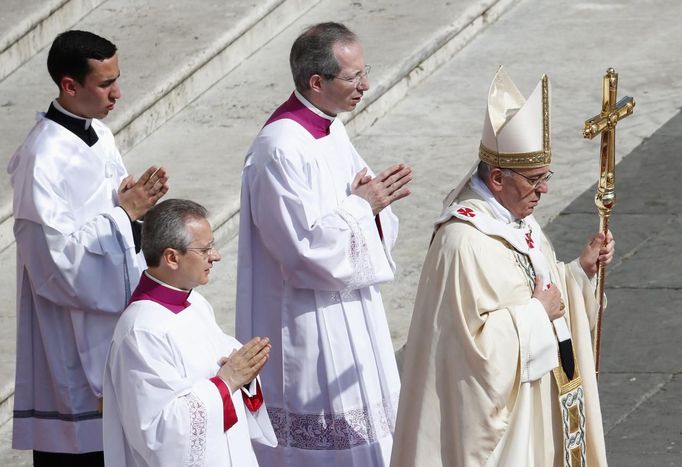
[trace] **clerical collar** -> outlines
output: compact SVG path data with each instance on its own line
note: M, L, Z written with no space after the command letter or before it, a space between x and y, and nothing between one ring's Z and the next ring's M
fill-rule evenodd
M485 183L479 178L477 174L474 174L471 178L471 185L473 190L478 194L490 205L494 215L494 217L508 224L518 221L513 215L513 214L497 201Z
M68 111L55 99L51 104L45 116L47 118L59 124L74 134L91 147L98 141L98 137L95 131L92 127L92 119L78 116Z
M265 125L269 124L282 119L289 119L295 121L308 131L316 140L329 135L329 129L335 118L328 115L317 108L301 95L298 91L294 91L288 100L277 109L275 111L268 120Z
M83 125L83 128L87 130L90 126L93 118L85 118L77 115L67 110L61 105L57 99L55 99L52 104L53 104L55 108L67 116L75 120L79 123Z
M311 111L317 115L326 119L332 122L336 117L327 114L318 108L309 101L300 93L295 89L293 93L298 100L302 103Z
M144 300L149 300L159 304L176 314L190 306L190 302L186 299L190 296L191 291L182 290L171 286L150 275L146 270L142 275L139 283L132 295L129 303Z

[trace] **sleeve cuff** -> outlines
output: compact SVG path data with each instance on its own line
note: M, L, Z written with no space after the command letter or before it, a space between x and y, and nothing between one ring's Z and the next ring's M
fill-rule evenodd
M383 229L383 225L377 223L377 218L372 212L369 203L356 195L349 195L341 204L338 209L343 212L342 216L349 226L356 234L361 235L366 245L366 250L362 251L361 255L367 257L372 270L372 280L367 283L362 283L361 286L374 285L389 281L394 279L394 266L389 255L386 250L381 235L384 235ZM381 233L378 227L381 225Z
M243 385L241 389L248 397L252 397L257 393L258 385L258 378L256 377L247 384Z
M383 241L384 237L383 233L383 229L381 223L380 215L378 213L375 217L375 222L380 239Z
M223 429L226 431L239 421L238 420L235 408L231 396L230 391L226 383L219 377L216 376L209 379L217 388L223 402Z
M365 199L353 194L352 194L342 201L341 206L346 211L360 222L365 218L374 218L374 215L371 209L370 205Z
M249 391L243 387L241 391L244 404L249 411L253 413L259 410L263 403L263 398L260 383L258 380L254 380L255 382L255 395L252 395L251 391ZM253 390L253 387L249 388L249 389Z
M524 313L519 313L524 316L519 323L520 333L520 339L522 362L522 382L528 382L540 379L547 373L559 365L557 343L553 327L545 310L539 300L532 298L529 302Z
M584 283L591 285L592 290L596 291L597 281L597 274L595 274L590 280L580 264L580 260L581 259L577 258L568 264L569 269L571 269L574 277Z
M131 221L132 236L134 241L135 249L136 254L141 252L142 223L140 221Z
M120 207L115 207L110 214L112 218L123 238L127 249L135 248L136 245L131 221L128 215L124 209Z
M596 297L597 285L597 273L590 280L580 265L579 257L566 265L570 275L582 292L583 300L584 298L586 312L590 325L590 329L593 330L596 324L599 307L598 301ZM605 311L607 304L607 298L604 292L603 301Z

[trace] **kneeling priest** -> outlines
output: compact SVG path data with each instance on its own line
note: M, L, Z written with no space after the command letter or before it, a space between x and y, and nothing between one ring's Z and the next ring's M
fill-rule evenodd
M261 444L276 445L276 439L266 411L257 374L266 362L270 349L268 338L255 337L243 346L235 339L223 333L217 324L210 304L194 288L207 282L213 263L220 260L205 208L191 201L172 199L159 204L146 214L142 234L142 248L148 266L116 327L106 366L104 380L104 453L106 465L131 467L154 466L223 466L254 467L258 465L250 440L257 439Z

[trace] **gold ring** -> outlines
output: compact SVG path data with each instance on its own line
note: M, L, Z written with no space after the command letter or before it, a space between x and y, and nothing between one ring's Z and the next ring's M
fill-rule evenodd
M560 311L563 311L565 308L565 306L563 302L561 302L560 307Z

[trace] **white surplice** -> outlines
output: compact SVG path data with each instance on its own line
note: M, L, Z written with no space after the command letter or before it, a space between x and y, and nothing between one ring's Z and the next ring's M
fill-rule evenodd
M264 404L254 413L245 409L241 390L231 395L238 422L224 432L224 405L219 390L210 379L216 375L220 358L241 347L237 340L223 333L216 323L212 307L198 292L192 291L187 298L187 307L176 313L152 299L132 302L121 316L114 334L104 376L104 447L106 464L118 467L167 467L171 466L240 467L257 467L258 463L251 445L251 437L267 445L276 445L276 440ZM250 388L255 393L255 381Z
M100 138L91 148L65 127L47 118L41 113L27 138L11 159L8 169L14 190L14 230L17 248L17 358L14 409L13 448L72 453L98 451L102 449L101 418L98 408L105 358L116 322L139 278L145 264L142 255L136 255L131 225L128 216L117 204L117 192L120 182L127 174L111 132L104 124L94 119L90 123Z
M397 236L398 220L388 207L380 213L381 236L371 208L365 200L349 193L356 173L367 166L352 145L341 121L325 115L296 93L274 113L249 150L243 172L239 248L237 304L237 338L244 340L256 335L270 337L273 347L270 360L262 373L269 413L280 445L275 449L255 445L261 465L299 467L388 466L400 383L390 336L378 284L393 279L395 266L390 253Z

